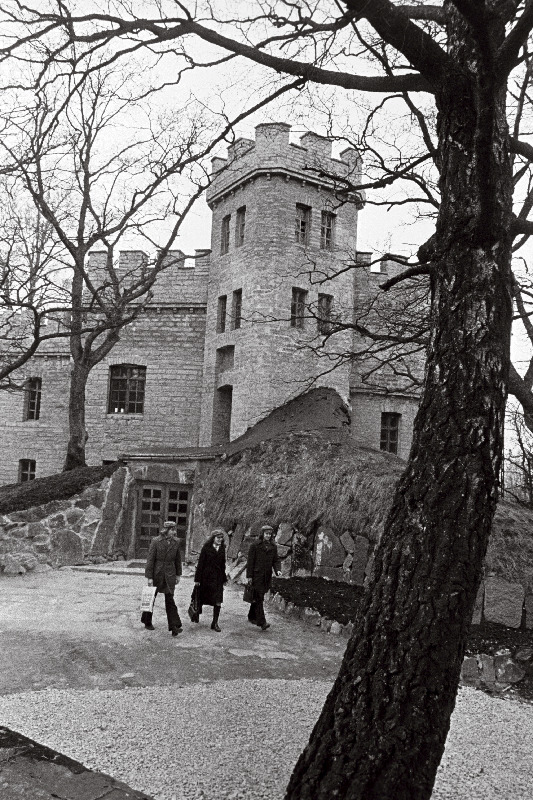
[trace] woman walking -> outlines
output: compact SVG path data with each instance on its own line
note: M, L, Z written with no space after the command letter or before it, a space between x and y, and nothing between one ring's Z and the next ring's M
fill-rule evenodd
M199 604L200 610L204 604L213 606L213 619L211 625L211 629L217 632L222 631L218 624L220 610L223 600L223 587L227 581L226 574L224 532L220 529L215 529L211 534L209 538L202 548L195 573L195 585L199 587Z

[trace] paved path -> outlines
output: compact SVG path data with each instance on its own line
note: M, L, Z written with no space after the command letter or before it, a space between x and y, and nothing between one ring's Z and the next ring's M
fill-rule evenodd
M244 678L310 678L333 679L337 674L346 640L328 635L293 618L288 619L273 610L267 611L272 627L264 633L246 621L247 605L241 600L242 588L230 585L226 590L220 621L221 634L210 630L210 609L206 609L199 626L191 623L186 612L193 584L192 576L182 578L175 595L185 631L174 639L167 630L163 597L157 597L154 615L155 631L149 632L140 624L139 599L145 580L136 570L123 570L121 574L107 574L104 570L88 572L67 568L47 573L0 579L0 694L54 688L90 688L109 689L130 686L207 683L218 680Z

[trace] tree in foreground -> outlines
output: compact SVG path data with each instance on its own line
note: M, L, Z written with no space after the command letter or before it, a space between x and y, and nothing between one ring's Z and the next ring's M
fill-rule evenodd
M115 56L141 43L168 51L174 41L177 54L194 45L194 37L286 76L375 95L393 93L410 105L412 118L424 127L411 93L432 95L436 112L435 138L427 127L426 152L438 171L440 200L434 234L419 251L418 269L429 275L431 294L430 334L424 383L409 462L399 483L341 669L305 749L295 767L286 793L289 800L426 800L430 797L453 711L465 645L496 502L502 452L513 301L511 263L514 235L529 236L528 210L513 216L513 158L524 159L522 177L528 173L532 149L508 126L507 103L520 113L529 104L529 37L533 21L533 0L446 0L443 5L394 3L387 0L349 0L339 3L244 3L233 9L215 1L207 4L203 20L199 5L148 3L143 19L120 15L122 4L110 6L98 15L79 15L77 6L66 1L43 17L26 5L20 7L31 37L46 37L51 29L92 49L109 43Z

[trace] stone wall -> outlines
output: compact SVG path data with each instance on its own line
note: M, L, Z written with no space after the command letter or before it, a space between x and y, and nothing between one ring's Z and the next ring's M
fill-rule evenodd
M115 543L118 539L124 522L125 499L130 481L126 469L122 467L100 483L88 487L80 494L64 500L52 501L44 505L0 516L0 571L5 575L22 574L27 571L91 562L102 562L110 558L124 557L125 553L115 551Z

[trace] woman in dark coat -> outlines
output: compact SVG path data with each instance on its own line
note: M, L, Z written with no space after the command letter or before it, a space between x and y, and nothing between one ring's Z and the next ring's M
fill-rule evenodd
M213 605L213 617L211 628L217 632L221 631L218 622L221 605L223 601L223 587L227 580L226 573L224 534L223 530L217 529L212 532L209 538L202 548L195 573L195 585L199 587L199 606L208 605Z

